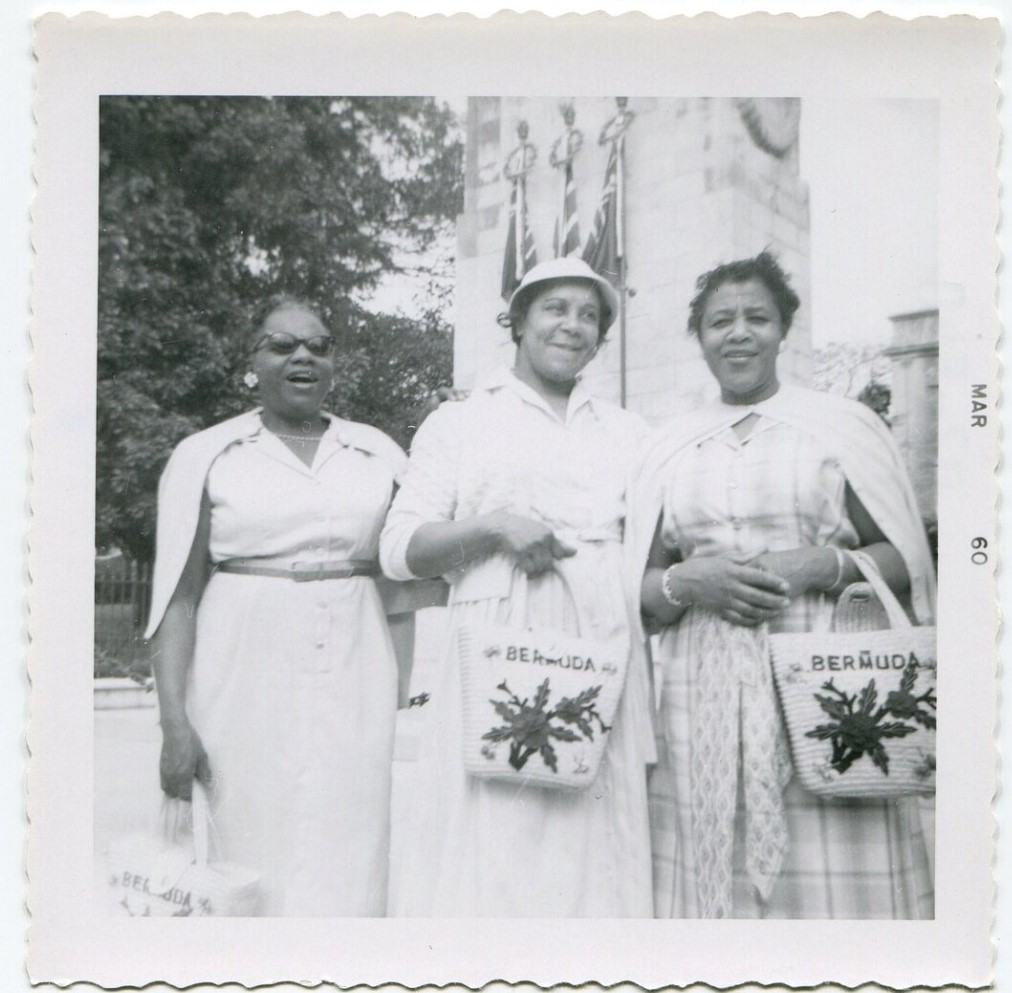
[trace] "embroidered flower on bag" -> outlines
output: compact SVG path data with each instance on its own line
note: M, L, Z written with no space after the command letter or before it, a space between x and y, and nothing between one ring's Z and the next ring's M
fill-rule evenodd
M925 753L921 752L922 759L914 768L914 772L919 779L926 780L935 775L936 769L936 757L935 753Z
M904 737L915 732L917 727L903 721L912 720L926 728L935 728L936 721L934 713L937 701L932 689L918 696L912 695L917 678L917 663L911 663L904 672L899 689L888 693L885 704L878 706L878 694L874 678L856 694L849 695L835 687L832 678L821 686L829 695L814 694L823 711L833 719L832 723L821 725L806 733L807 737L830 741L832 746L831 767L841 774L847 771L858 759L867 754L884 775L889 773L889 756L883 744L884 739ZM889 722L887 717L900 718Z
M892 716L901 719L911 719L931 730L936 727L936 718L933 712L937 704L937 699L931 689L919 696L914 696L912 691L916 682L918 663L910 663L902 675L899 689L888 694L885 707ZM929 706L931 711L925 710L921 704Z
M596 709L596 699L602 689L600 685L588 688L573 698L564 697L551 709L547 709L550 696L550 682L547 677L537 689L532 701L518 698L509 688L505 680L496 687L508 697L506 701L489 700L494 710L507 722L485 733L481 738L487 742L510 742L509 765L520 771L534 754L539 754L547 767L557 773L558 756L552 741L573 742L583 740L593 740L595 721L602 733L610 730Z

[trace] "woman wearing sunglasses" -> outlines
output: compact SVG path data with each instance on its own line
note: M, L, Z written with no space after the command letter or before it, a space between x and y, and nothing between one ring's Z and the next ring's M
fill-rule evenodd
M390 778L396 698L396 662L374 580L379 533L406 456L394 442L373 427L338 419L321 408L333 384L333 339L309 306L286 298L271 305L251 336L246 384L260 395L261 407L185 439L172 454L160 483L157 549L150 624L163 739L160 767L162 788L169 797L189 800L195 778L209 788L218 857L259 870L263 885L262 914L269 916L380 916L385 910Z

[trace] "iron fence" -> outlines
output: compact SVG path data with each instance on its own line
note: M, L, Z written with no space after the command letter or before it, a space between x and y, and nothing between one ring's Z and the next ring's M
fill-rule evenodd
M144 681L151 673L149 649L142 636L150 609L152 565L117 555L95 559L95 580L94 677L130 677ZM414 613L422 608L446 605L448 588L442 580L425 580L403 583L380 579L378 585L397 648L398 657L409 667L413 649Z
M147 646L141 637L150 606L151 588L151 568L149 563L132 560L120 555L95 560L95 588L94 673L96 677L119 676L145 677L151 672Z

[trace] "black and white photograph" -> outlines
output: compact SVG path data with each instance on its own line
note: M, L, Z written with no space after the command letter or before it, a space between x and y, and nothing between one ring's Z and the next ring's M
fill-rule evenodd
M783 53L797 40L783 20L684 23L645 46L641 73L622 60L651 28L625 19L573 18L583 70L602 59L593 94L576 71L538 73L538 54L561 38L556 24L504 17L495 43L473 23L389 22L389 42L416 41L409 63L348 85L357 61L329 70L364 38L362 24L285 19L290 45L258 80L237 65L244 44L276 46L262 24L162 19L164 50L146 67L143 23L50 20L40 42L40 188L58 191L35 212L43 245L68 236L90 254L81 270L40 266L36 334L40 461L74 449L59 478L38 478L37 516L58 507L73 550L38 540L33 674L39 770L77 749L83 763L72 794L52 795L53 771L35 776L35 803L73 818L77 915L57 927L49 875L71 848L42 832L29 902L42 910L30 957L36 982L489 981L792 982L979 985L988 965L995 608L993 598L994 250L963 253L994 221L997 120L986 117L997 30L969 19L914 35L893 22L808 21L806 62L796 76L753 63L732 79L665 65L665 45L695 47L700 66L753 43ZM866 76L860 50L872 38L900 59L942 51L934 76L904 87ZM516 45L531 32L526 95L479 61L485 46ZM146 948L95 970L102 945L158 933L193 950L186 963ZM74 365L45 358L49 322L73 306L82 330ZM214 73L186 80L160 54L194 54L213 37L226 47ZM435 72L420 53L474 44L463 66ZM834 51L853 85L821 85L818 52ZM46 673L61 643L79 672L59 690ZM89 190L77 217L53 218L76 182ZM78 177L55 165L61 146L91 157ZM51 604L64 588L75 617L56 633ZM89 108L80 138L58 130L77 105ZM129 59L104 72L96 56L134 44ZM982 661L957 681L968 637ZM963 112L946 86L965 80ZM46 314L62 277L69 297ZM226 941L251 949L241 968Z

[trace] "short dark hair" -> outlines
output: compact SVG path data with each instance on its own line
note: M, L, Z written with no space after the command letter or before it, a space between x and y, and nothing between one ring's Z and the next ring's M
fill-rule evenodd
M604 341L613 316L611 309L597 285L591 280L575 276L564 276L556 279L542 280L531 284L518 291L512 301L508 312L500 313L497 318L497 322L500 326L510 329L512 341L517 345L521 341L517 331L526 319L531 304L538 295L560 284L575 283L585 283L593 287L599 303L598 342Z
M330 333L323 321L319 308L309 301L286 293L277 293L270 296L259 304L252 313L251 332L255 334L259 333L271 315L280 310L289 309L299 310L311 315Z
M800 299L791 286L788 276L770 251L764 250L753 258L742 259L721 265L699 276L696 282L696 293L690 304L688 323L689 332L698 337L701 330L704 311L710 297L722 286L728 283L738 284L755 279L762 283L772 295L779 310L784 336L790 329L794 316L800 305Z

